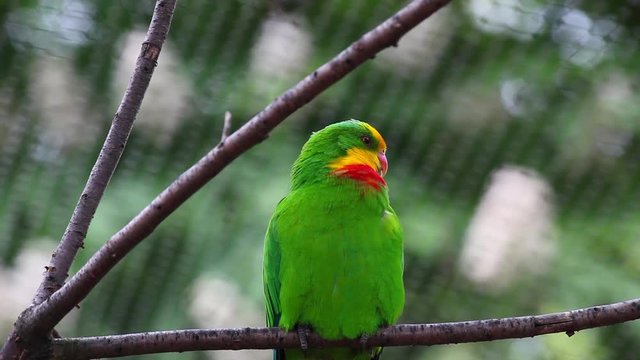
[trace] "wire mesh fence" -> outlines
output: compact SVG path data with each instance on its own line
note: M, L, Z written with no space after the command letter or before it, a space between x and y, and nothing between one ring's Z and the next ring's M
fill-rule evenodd
M263 233L275 205L288 189L289 168L310 132L336 121L355 117L373 123L387 139L391 169L387 175L392 202L405 228L407 304L401 322L439 322L551 312L638 297L640 260L640 99L639 2L631 0L602 2L514 0L473 0L454 2L409 33L399 44L367 63L283 123L268 140L236 161L171 217L106 278L58 330L68 337L193 327L263 326L261 267ZM18 313L29 303L53 247L63 232L130 75L153 7L153 1L30 0L0 2L0 334L4 339ZM305 75L399 8L397 1L193 1L179 2L170 35L123 158L93 222L75 269L180 173L218 142L225 110L233 112L236 127ZM385 359L636 359L640 349L640 326L632 323L578 333L570 339L560 335L512 341L424 348L386 349ZM218 359L270 358L269 351L182 353L179 358ZM173 353L156 358L177 358Z

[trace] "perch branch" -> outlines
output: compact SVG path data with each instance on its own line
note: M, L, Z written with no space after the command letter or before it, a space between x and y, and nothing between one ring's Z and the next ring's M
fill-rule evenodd
M227 137L223 147L220 143L196 163L182 174L124 227L110 238L65 285L51 296L48 301L33 308L33 314L42 327L52 328L83 299L107 272L141 241L154 231L157 226L193 194L215 176L232 161L246 151L266 138L269 132L292 113L367 60L383 49L396 44L404 34L449 2L451 0L414 0L390 18L363 36L327 63L323 65L275 100L238 130Z
M571 337L576 331L620 323L640 318L640 298L627 301L564 312L541 315L447 323L398 325L385 328L364 340L366 347L380 346L429 345L476 342L515 338L531 337L545 334L565 332ZM96 358L125 356L169 352L178 352L204 350L292 348L300 347L300 343L296 332L289 332L276 328L243 328L239 329L200 329L152 332L144 333L81 338L53 339L54 359ZM308 334L308 347L319 347L342 346L359 347L363 346L363 339L327 341L314 334Z
M92 169L66 229L45 270L43 279L33 299L33 305L41 304L63 286L74 258L80 248L82 248L87 231L100 201L123 152L137 114L150 81L169 28L177 0L158 0L156 4L151 22L135 66L135 70L122 99L100 152ZM18 352L16 339L18 334L14 331L0 353L2 357L16 357ZM21 316L16 325L16 329L29 327L33 329L37 326L30 316L31 312L28 308ZM43 326L38 326L41 337L52 330L51 322ZM26 344L32 337L28 331L20 330L20 337Z

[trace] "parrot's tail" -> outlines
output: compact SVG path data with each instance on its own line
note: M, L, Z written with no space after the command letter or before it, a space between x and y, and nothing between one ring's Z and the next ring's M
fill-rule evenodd
M368 354L360 352L359 354L350 353L343 353L344 348L331 348L328 353L324 351L315 351L311 350L314 354L308 353L306 354L298 349L289 350L291 356L287 358L284 349L275 349L273 352L273 360L299 360L303 359L314 360L337 360L348 359L361 360L365 359L370 360L380 360L380 356L384 348L380 347L375 349L373 352ZM340 353L334 353L337 349Z
M286 360L285 354L283 349L274 349L273 354L273 360Z

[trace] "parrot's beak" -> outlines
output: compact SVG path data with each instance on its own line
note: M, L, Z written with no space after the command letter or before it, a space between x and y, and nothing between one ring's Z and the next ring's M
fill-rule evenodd
M377 156L380 164L380 169L379 167L378 172L383 178L386 174L388 169L388 162L385 153L384 149L383 151L378 152Z

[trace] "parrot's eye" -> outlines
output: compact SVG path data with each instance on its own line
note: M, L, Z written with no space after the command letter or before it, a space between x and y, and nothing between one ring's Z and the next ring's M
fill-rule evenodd
M365 135L361 137L361 141L366 145L370 145L371 143L371 137L370 137L366 135Z

